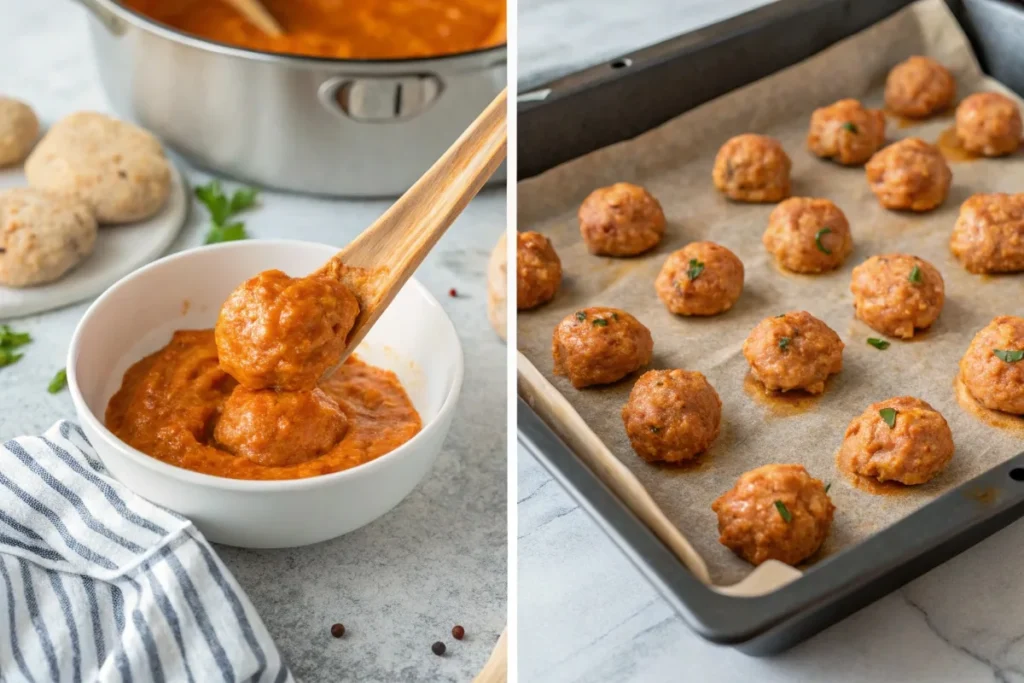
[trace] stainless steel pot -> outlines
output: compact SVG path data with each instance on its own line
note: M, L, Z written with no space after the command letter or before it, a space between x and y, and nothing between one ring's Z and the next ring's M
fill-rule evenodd
M248 50L202 40L158 24L110 0L78 0L90 10L89 27L103 85L118 115L137 121L195 164L259 185L301 192L348 196L394 196L403 192L436 160L506 84L506 51L505 46L439 58L380 61L342 60L290 56ZM504 166L494 180L503 179Z

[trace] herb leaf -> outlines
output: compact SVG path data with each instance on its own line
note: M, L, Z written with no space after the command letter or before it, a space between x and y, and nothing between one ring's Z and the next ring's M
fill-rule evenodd
M867 343L877 349L882 350L888 349L890 345L889 341L877 338L868 338Z
M788 351L789 346L791 342L791 337L781 337L778 342L779 348L784 352Z
M586 320L587 316L587 314L583 311L578 311L575 315L576 319L581 322Z
M824 491L827 495L832 485L832 483L830 482L825 486Z
M792 521L792 516L786 505L780 500L775 500L774 505L782 519L788 524Z
M258 194L258 190L250 187L244 187L235 191L230 202L230 212L233 215L250 208L255 205Z
M593 325L599 327L607 327L608 323L607 319L601 318L595 318L592 322Z
M826 255L832 255L831 251L823 245L821 239L824 235L832 233L832 229L830 227L826 226L817 231L815 238L815 242L818 249Z
M223 192L219 181L215 179L205 185L196 187L195 190L196 197L205 205L211 216L211 220L216 224L221 224L230 216L230 203L227 197Z
M67 384L67 377L66 368L61 368L54 376L51 380L48 386L48 392L52 394L59 393Z
M879 415L890 428L894 428L895 426L897 411L892 408L884 408L879 411Z
M195 195L210 213L211 221L211 227L205 239L205 244L209 244L246 239L248 235L242 222L226 223L231 217L255 205L258 195L258 189L243 187L236 190L230 198L225 194L218 180L214 179L205 185L195 187Z
M704 263L696 259L690 259L687 274L689 280L694 280L701 275L705 267Z
M915 265L912 269L908 277L909 281L914 284L919 284L923 282L923 280L919 266Z
M17 348L33 341L29 333L19 333L12 331L8 325L0 325L0 347L10 349Z
M1007 363L1013 363L1021 361L1024 357L1024 350L1009 350L993 349L993 354L1001 360Z
M22 358L24 354L16 353L9 348L0 346L0 367L4 367L13 364Z
M849 121L844 123L841 127L846 130L854 134L858 134L858 129L856 125Z
M211 244L232 241L244 240L248 238L248 234L245 229L244 223L240 222L237 222L222 226L215 224L212 226L205 239L205 244Z

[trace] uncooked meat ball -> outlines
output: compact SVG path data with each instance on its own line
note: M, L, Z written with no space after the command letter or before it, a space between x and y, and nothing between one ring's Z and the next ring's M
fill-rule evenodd
M885 116L881 110L867 109L857 99L842 99L829 106L817 109L812 113L807 143L811 152L820 157L828 158L845 165L859 165L864 163L883 146L885 139Z
M970 273L995 273L1024 271L1024 193L1011 194L994 193L990 194L976 194L967 199L961 206L959 217L954 227L950 243L951 250Z
M946 467L955 452L951 430L942 415L926 402L913 397L902 396L872 404L847 427L839 455L840 466L854 474L884 482L893 481L908 485L922 484L932 479Z
M961 378L971 395L983 406L990 409L1024 416L1024 318L1013 316L998 316L976 334L960 362Z
M791 161L781 145L776 139L767 136L752 134L744 134L729 139L720 149L714 162L713 179L715 187L733 200L748 202L777 202L789 196Z
M576 389L592 385L613 383L650 363L653 349L653 341L649 330L634 317L622 310L605 307L590 307L571 314L559 323L554 332L552 349L555 374L567 377Z
M708 449L719 433L722 403L717 393L700 372L673 369L648 371L637 380L622 411L622 417L626 432L634 450L640 457L649 462L661 461L674 463L690 460Z
M693 242L669 256L655 281L656 292L669 311L678 315L695 316L706 316L719 314L730 309L738 299L743 289L744 267L739 258L727 248L712 242Z
M562 276L561 261L547 237L535 232L517 233L517 309L522 310L534 308L551 300L558 291Z
M828 496L821 481L810 476L801 464L768 464L740 475L734 487L714 501L711 509L717 513L721 543L752 564L758 565L772 558L795 567L817 552L829 533L835 508Z
M877 331L887 335L908 339L918 330L930 327L940 315L944 302L944 284L941 274L929 262L914 256L899 254L887 254L872 257L853 269L850 289L853 294L856 317Z
M820 273L838 268L852 251L853 245L849 224L843 212L830 199L800 198L787 199L776 206L770 215L768 226L762 238L762 243L784 269L799 273Z
M823 393L828 376L841 372L844 344L836 333L823 322L805 311L794 311L765 319L755 327L743 345L743 353L750 366L752 375L769 391L788 391L798 389L813 394Z
M922 212L931 210L943 203L947 197L952 179L952 173L942 155L936 147L918 138L907 138L885 148L875 154L866 165L866 175L870 186L882 206L889 209Z
M1022 120L1020 111L1016 103L1010 98L998 93L989 92L970 95L962 101L956 111L956 135L962 147L968 151L989 157L1001 156L1011 154L1017 150L1021 143L1022 131Z
M894 67L888 74L885 90L885 101L888 108L896 114L909 118L925 118L948 108L953 103L956 93L956 83L950 71L933 59L921 56L913 56Z
M632 256L645 252L658 244L665 233L666 219L659 203L645 188L629 183L622 182L595 190L587 197L579 208L578 215L581 235L590 252L596 255L618 256Z

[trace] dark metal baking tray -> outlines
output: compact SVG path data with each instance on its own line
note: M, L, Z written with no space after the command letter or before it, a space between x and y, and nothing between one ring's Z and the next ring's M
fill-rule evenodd
M991 535L1024 514L1024 452L942 496L897 523L808 569L803 577L770 594L750 599L725 596L700 583L668 548L598 479L522 398L518 403L519 442L550 472L624 552L696 633L713 642L732 645L751 655L770 655L791 647ZM713 98L800 61L911 4L909 0L781 0L777 3L566 77L522 95L518 107L518 167L521 180L599 148L635 136ZM968 36L986 73L1024 94L1024 6L996 0L947 0Z

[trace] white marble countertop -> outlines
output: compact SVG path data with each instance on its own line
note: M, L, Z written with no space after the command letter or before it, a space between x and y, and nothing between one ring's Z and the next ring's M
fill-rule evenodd
M442 453L429 476L399 507L365 528L334 541L296 550L252 551L220 547L219 552L253 602L300 681L467 681L482 668L505 624L507 573L506 532L505 347L491 331L486 318L484 270L489 253L506 222L504 189L489 190L473 202L416 274L452 317L465 351L466 375L457 415ZM0 92L28 100L47 122L79 109L109 110L93 64L82 10L67 0L0 0ZM0 439L43 431L58 419L75 417L69 393L50 395L45 388L56 370L63 367L70 337L87 303L13 321L16 330L30 332L35 340L19 363L0 369ZM289 237L341 245L374 220L389 203L336 201L264 192L261 208L246 215L248 230L256 237ZM195 210L172 250L199 245L206 231L205 210ZM329 625L341 621L348 630L342 641L330 637ZM437 658L429 647L437 639L448 643L448 655ZM458 622L467 629L462 643L452 640L449 629ZM182 165L193 184L205 182L209 176ZM446 295L452 286L460 292L457 299Z

